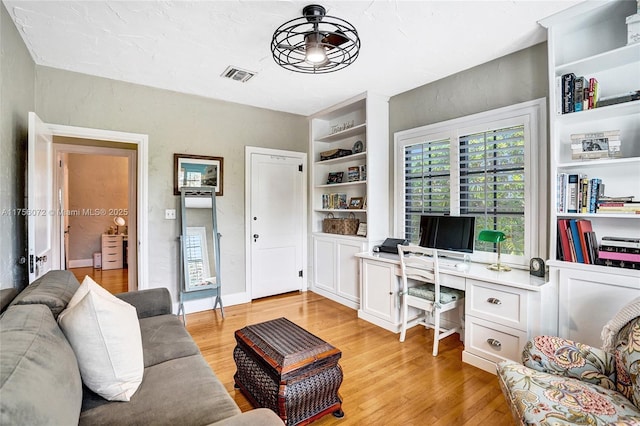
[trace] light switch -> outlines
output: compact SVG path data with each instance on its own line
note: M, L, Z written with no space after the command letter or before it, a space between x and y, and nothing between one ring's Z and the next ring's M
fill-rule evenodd
M165 219L171 220L175 220L176 218L176 209L165 209Z

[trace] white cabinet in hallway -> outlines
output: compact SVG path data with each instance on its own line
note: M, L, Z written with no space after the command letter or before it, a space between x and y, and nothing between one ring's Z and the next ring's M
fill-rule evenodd
M123 260L124 256L123 243L124 235L111 235L103 234L101 246L102 248L102 270L119 269L123 269Z

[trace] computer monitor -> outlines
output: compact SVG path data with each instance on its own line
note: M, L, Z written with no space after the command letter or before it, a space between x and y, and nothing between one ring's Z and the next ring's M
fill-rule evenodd
M471 216L428 215L421 216L420 231L420 240L419 245L424 247L450 251L454 251L466 253L473 253L474 241L475 217Z

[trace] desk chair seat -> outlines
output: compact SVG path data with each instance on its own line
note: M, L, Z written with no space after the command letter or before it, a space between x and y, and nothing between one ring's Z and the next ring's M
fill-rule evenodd
M402 326L400 336L400 342L404 342L406 335L409 308L411 307L421 310L422 314L417 317L417 324L434 329L433 356L437 356L439 341L444 338L456 332L463 336L463 323L464 291L441 286L437 250L416 246L406 246L398 245L398 251L401 262L402 278ZM461 325L447 329L441 330L440 313L451 310L458 310ZM427 283L416 286L409 287L409 280ZM432 321L427 321L429 316Z

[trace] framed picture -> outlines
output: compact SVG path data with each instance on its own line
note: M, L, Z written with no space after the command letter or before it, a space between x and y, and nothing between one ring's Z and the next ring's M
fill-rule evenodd
M329 172L327 180L327 184L329 184L342 183L343 179L344 172Z
M223 158L221 157L181 154L174 154L174 195L180 195L180 188L184 186L193 187L211 186L215 188L216 196L223 196Z
M357 234L355 235L366 237L367 233L367 224L362 222L360 222L358 227Z
M364 201L363 197L351 197L349 203L349 209L362 209Z

